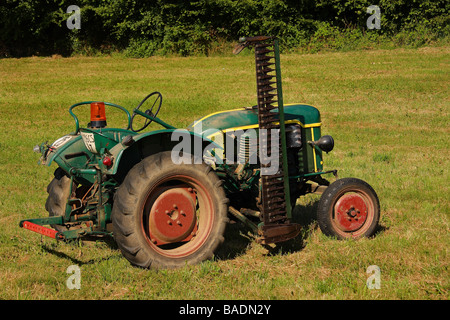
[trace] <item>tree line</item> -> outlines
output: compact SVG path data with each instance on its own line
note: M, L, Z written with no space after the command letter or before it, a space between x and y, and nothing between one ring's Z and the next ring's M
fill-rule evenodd
M364 47L379 43L409 44L417 46L449 37L449 16L450 2L446 0L316 0L202 0L194 1L172 0L0 0L0 57L13 57L56 54L69 55L76 53L87 54L107 53L115 51L123 52L128 55L140 57L161 54L193 55L198 54L207 55L236 40L241 36L273 35L279 38L283 50L302 50L317 51L325 48L338 49L350 49L355 46ZM377 6L380 11L378 28L369 29L367 21L372 13L367 11L370 6ZM66 10L71 6L79 7L79 28L73 28L76 12Z

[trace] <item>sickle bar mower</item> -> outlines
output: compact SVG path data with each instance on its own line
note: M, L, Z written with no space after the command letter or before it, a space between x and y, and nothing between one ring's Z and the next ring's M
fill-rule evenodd
M266 165L262 164L261 173L261 217L263 224L258 233L262 236L257 240L263 243L270 243L284 241L297 236L300 231L300 225L290 223L291 216L291 210L288 169L286 150L286 136L282 90L278 40L271 37L256 37L254 38L242 38L243 46L254 45L255 55L258 121L261 140L261 148L265 148L268 156L272 156L273 149L278 155L278 170L271 174L265 173Z

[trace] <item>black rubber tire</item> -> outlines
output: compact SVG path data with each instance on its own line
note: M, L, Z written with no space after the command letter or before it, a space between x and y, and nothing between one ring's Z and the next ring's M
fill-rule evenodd
M326 189L322 195L318 205L317 214L318 223L321 230L325 235L342 239L350 238L357 239L364 237L370 237L374 235L377 230L380 217L380 206L378 196L372 187L364 181L356 178L342 178L334 182ZM335 206L341 197L345 195L354 194L358 195L364 202L367 209L367 216L363 224L354 230L343 230L336 218Z
M64 172L61 168L57 168L54 174L54 178L47 187L48 197L45 204L45 209L49 212L49 216L64 216L65 212L66 204L70 194L70 187L71 179L66 176ZM66 227L59 225L50 225L55 229L60 232L66 231L68 229Z
M213 257L215 251L224 240L223 236L228 219L227 214L228 200L222 187L222 182L207 164L173 164L171 157L171 151L166 151L147 157L131 169L115 194L112 212L113 233L119 248L126 259L133 265L145 268L174 268L181 267L187 264L196 264ZM208 194L202 198L208 198L209 207L215 209L201 211L200 214L207 223L207 231L200 231L202 227L198 227L199 233L204 232L204 236L197 236L181 246L181 249L176 249L179 254L174 254L172 249L165 250L161 249L152 242L145 229L144 220L149 211L148 204L152 192L162 185L162 181L173 181L180 176L189 177L196 180ZM184 248L191 248L186 250L186 254L182 253Z

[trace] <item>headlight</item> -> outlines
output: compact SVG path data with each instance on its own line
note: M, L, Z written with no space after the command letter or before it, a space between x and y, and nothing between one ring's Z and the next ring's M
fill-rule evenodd
M322 136L319 140L313 141L309 141L307 142L313 146L317 146L323 151L327 152L327 153L333 150L334 146L334 139L329 135L324 135L326 136Z

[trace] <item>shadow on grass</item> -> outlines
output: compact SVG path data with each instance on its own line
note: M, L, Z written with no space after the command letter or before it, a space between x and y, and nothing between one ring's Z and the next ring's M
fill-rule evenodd
M74 264L76 264L80 266L85 265L96 264L103 261L109 260L114 257L108 256L110 257L104 257L91 259L87 261L80 260L74 256L65 253L57 250L53 245L42 244L42 249L47 252L61 258L69 260ZM80 239L67 241L63 244L75 247L80 247L81 251L80 242L84 244L87 243L92 243L98 241L106 244L110 249L114 250L118 250L117 244L112 237L108 236L104 236L100 237L87 237ZM117 256L122 257L119 251Z
M306 244L305 242L309 237L314 230L317 229L317 213L318 199L317 201L310 203L306 205L297 205L293 208L292 213L292 222L299 224L302 228L298 236L290 240L283 242L277 243L271 246L266 246L268 251L268 255L282 255L296 252L300 251L305 248Z
M317 216L318 200L304 205L296 205L293 209L291 222L300 224L302 228L299 235L292 239L287 241L269 245L263 245L268 251L268 255L282 255L300 251L306 247L306 240L310 237L311 233L318 229ZM231 260L245 253L250 244L256 241L256 236L251 233L242 223L236 222L228 226L225 235L225 239L224 243L215 256L222 260ZM375 233L371 238L377 237L389 228L380 224L379 225Z
M372 239L379 236L380 235L386 231L390 229L389 228L388 226L385 226L380 223L377 228L373 236L370 237L370 239Z
M318 201L307 205L298 205L293 209L292 222L300 224L302 228L300 234L296 237L290 240L283 242L270 245L263 245L268 251L268 255L286 254L302 250L305 246L305 241L316 228L318 223L316 223L317 217L316 213L317 209ZM216 257L222 260L231 260L245 253L250 244L256 241L256 236L250 232L248 228L241 223L235 222L228 225L225 234L225 240L223 244L216 254Z
M277 255L282 255L300 251L306 246L305 241L318 227L317 220L317 212L318 200L306 205L297 205L293 208L292 215L292 222L300 224L302 228L298 236L290 240L270 245L263 245L268 251L268 256ZM225 240L222 246L218 250L215 255L219 260L231 260L245 253L250 245L256 241L256 236L250 232L248 228L239 222L231 222L227 227L225 234ZM82 265L88 265L111 259L111 257L96 258L87 261L83 261L67 254L54 249L50 246L42 244L42 249L57 256L71 261L75 264ZM118 250L118 246L112 237L106 236L104 237L87 237L80 240L74 240L70 242L75 246L78 245L78 241L89 242L101 241L107 245L111 250ZM377 237L389 228L380 224L375 233L371 238ZM119 251L118 256L122 257Z

